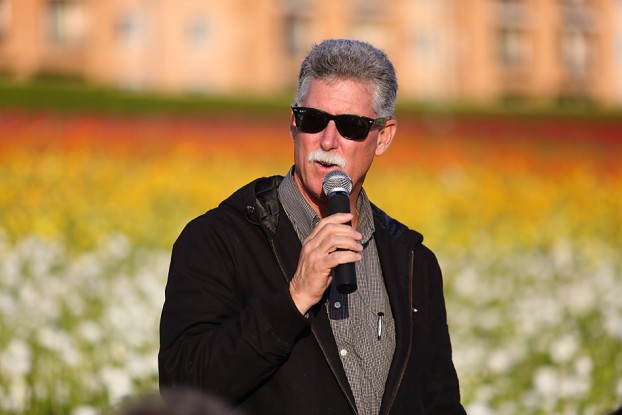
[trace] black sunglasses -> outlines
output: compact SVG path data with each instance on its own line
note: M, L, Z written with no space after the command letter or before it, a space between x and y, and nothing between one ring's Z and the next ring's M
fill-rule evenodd
M329 121L333 120L339 133L344 137L350 140L360 141L366 138L372 126L384 126L388 118L378 118L374 119L362 116L346 114L333 115L317 109L308 107L300 107L293 105L292 110L294 115L296 126L300 131L307 133L317 133L323 131L327 126Z

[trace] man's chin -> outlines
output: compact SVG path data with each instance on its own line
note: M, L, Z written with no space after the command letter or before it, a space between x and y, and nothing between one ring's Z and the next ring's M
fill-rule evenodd
M325 175L332 169L319 169L315 168L315 174L306 176L306 180L303 181L302 175L299 171L295 170L294 177L294 182L305 199L309 204L318 206L326 203L326 197L323 192L322 186ZM340 168L337 165L332 170Z

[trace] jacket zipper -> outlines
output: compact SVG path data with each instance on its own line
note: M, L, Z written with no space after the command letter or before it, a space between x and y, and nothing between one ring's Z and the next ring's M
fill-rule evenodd
M414 258L415 254L413 249L410 253L409 287L409 309L408 313L409 317L410 331L409 343L407 353L407 358L400 370L399 379L393 392L386 410L383 414L389 414L395 400L398 391L401 385L406 369L411 352L412 348L413 312L413 302L412 295L413 297L414 277Z
M351 400L347 393L345 392L347 389L344 385L341 378L337 375L333 367L325 357L326 364L327 363L336 379L349 405L355 414L359 414L358 413L356 406ZM269 239L272 250L283 275L288 285L290 281L288 278L284 267L275 246L274 240L271 236ZM327 352L321 342L317 342L321 349L324 356L326 356ZM311 329L316 339L318 339L316 332L314 327L312 325Z

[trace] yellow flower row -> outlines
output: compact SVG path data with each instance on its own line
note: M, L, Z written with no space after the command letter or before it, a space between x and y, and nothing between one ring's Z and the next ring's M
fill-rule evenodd
M99 236L114 232L126 234L137 243L157 247L168 247L184 224L193 217L214 206L239 186L258 176L285 173L292 162L287 158L232 153L226 154L183 143L161 152L119 152L85 148L68 151L53 146L42 151L34 146L6 149L0 153L0 225L13 239L22 235L35 234L64 239L70 247L77 249L93 247ZM467 243L478 233L490 233L499 244L519 244L524 246L548 242L560 236L579 238L587 236L601 238L612 244L621 243L622 207L622 177L614 175L602 176L590 166L578 165L561 175L527 170L499 170L487 165L452 164L432 169L393 163L378 162L369 176L367 190L372 200L391 214L426 234L429 244L458 247Z

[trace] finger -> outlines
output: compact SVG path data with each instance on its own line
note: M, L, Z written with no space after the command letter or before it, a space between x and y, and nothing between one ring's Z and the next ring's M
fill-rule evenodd
M351 213L336 213L325 217L320 220L320 223L340 223L344 224L351 221L353 219L354 215Z
M347 237L359 241L362 239L362 234L355 229L348 225L338 223L326 222L324 223L318 224L309 236L310 239L318 238L318 241L328 238L335 235Z
M335 268L338 265L348 263L354 263L362 260L362 256L360 253L347 250L337 250L328 255L329 259L328 260L331 269Z
M351 237L347 235L330 235L325 238L321 240L320 244L318 246L318 251L326 253L332 253L338 250L347 250L357 252L361 252L363 248L362 244L358 240Z
M338 224L342 225L349 226L354 216L350 213L338 213L326 217L320 220L314 229L314 232L320 231L326 227L334 224Z

